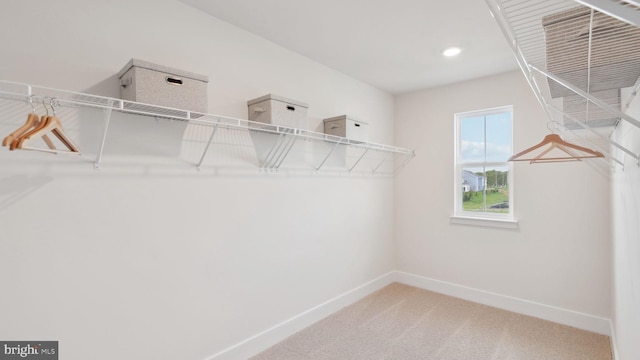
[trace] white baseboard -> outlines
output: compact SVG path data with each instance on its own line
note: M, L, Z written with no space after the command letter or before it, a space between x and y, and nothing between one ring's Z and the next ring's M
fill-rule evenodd
M412 274L396 271L395 276L396 281L408 285L490 306L562 324L585 330L604 335L611 336L612 329L610 319L600 317L531 301L486 291Z
M398 271L392 271L295 316L219 352L211 356L206 360L231 360L246 359L272 346L299 331L345 307L390 284L396 282L498 308L539 318L585 330L610 336L612 345L613 359L617 360L617 353L613 327L610 319L600 317L500 294L477 289L443 281Z
M612 353L612 359L614 360L618 360L619 358L617 348L616 334L613 322L614 321L610 320L610 341Z
M259 333L241 342L210 356L207 360L231 360L246 359L272 346L299 331L347 306L352 304L372 293L394 282L395 280L395 272L390 272L356 288L327 301Z

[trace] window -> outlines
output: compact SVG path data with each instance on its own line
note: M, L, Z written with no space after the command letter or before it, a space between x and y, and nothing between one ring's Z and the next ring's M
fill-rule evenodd
M508 158L513 154L512 143L512 106L455 114L456 131L455 186L455 216L508 220L513 220L512 177L512 168Z

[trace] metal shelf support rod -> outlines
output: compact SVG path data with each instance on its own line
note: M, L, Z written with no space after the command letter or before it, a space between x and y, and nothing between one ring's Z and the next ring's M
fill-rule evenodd
M341 143L342 141L342 139L337 142L334 145L329 152L322 161L316 169L316 171L319 171L335 150Z
M366 154L367 153L369 149L367 148L357 160L353 165L348 171L350 174L352 171L358 164Z
M277 170L278 169L286 158L293 147L297 139L296 137L292 137L289 139L289 143L285 146L286 150L282 151L278 157L274 166Z
M199 161L195 168L199 171L200 171L203 162L207 153L218 128L218 124L216 124L213 128L211 134Z
M383 160L373 169L372 173L376 173L377 171L387 159L389 155L388 152L383 158Z
M415 155L416 154L410 154L412 155L407 155L404 160L399 167L395 170L394 175L397 175L406 165Z
M285 134L281 133L277 140L270 150L265 159L262 165L263 168L272 168L273 166L275 157L279 154L280 150L287 139Z
M98 154L95 161L94 166L95 169L99 169L102 159L102 155L103 153L111 118L112 112L112 101L109 101L108 106L103 109L104 113L104 130L99 149Z
M640 166L640 155L635 154L623 146L614 141L610 141L610 144L615 147L619 149L627 154L633 158L638 161L638 166ZM620 164L624 166L624 164L622 163Z

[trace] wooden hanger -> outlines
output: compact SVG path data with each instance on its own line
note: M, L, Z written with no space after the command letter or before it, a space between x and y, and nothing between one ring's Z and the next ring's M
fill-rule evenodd
M40 122L37 122L37 117L29 116L27 122L31 124L32 128L31 130L24 132L28 128L27 124L16 131L22 130L23 133L18 136L11 139L5 139L10 141L10 150L20 149L41 151L57 153L63 152L79 154L79 150L65 133L63 129L60 121L56 116L54 99L49 99L51 108L53 112L53 116L49 116L48 110L46 115L41 117ZM50 150L26 146L32 139L40 136L47 144ZM53 133L70 151L57 150L47 135L49 132ZM30 98L29 101L35 114L35 110ZM47 109L45 101L43 100L43 106ZM34 122L37 125L33 126Z
M32 134L45 126L49 117L49 115L43 115L40 119L35 126L28 131L24 133L12 140L9 146L10 146L10 150L15 150L21 138L29 137Z
M50 151L26 146L33 138L42 137L46 136L47 133L52 132L69 150L69 152L79 153L79 149L74 144L65 134L60 121L56 116L43 116L43 119L37 127L18 138L13 140L10 147L10 150L20 149L45 151L52 152L66 152L68 151L55 150L55 148Z
M558 134L548 134L540 143L522 151L510 157L507 161L530 161L530 164L541 162L553 162L580 161L584 158L601 158L605 156L602 153L564 141ZM531 158L521 158L522 156L542 147L549 144L549 147L536 156ZM568 155L565 156L543 157L554 149L558 149Z
M38 127L42 122L39 118L37 114L33 113L29 113L26 122L19 128L13 132L3 139L2 146L9 146L15 139L19 138L28 132ZM50 149L56 149L54 145L47 135L43 135L42 138Z

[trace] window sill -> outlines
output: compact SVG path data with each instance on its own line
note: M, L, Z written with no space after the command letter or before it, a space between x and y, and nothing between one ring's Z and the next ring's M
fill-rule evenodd
M451 224L467 225L474 226L487 227L512 230L517 230L519 227L517 220L503 219L481 218L477 217L459 216L451 216L450 218Z

